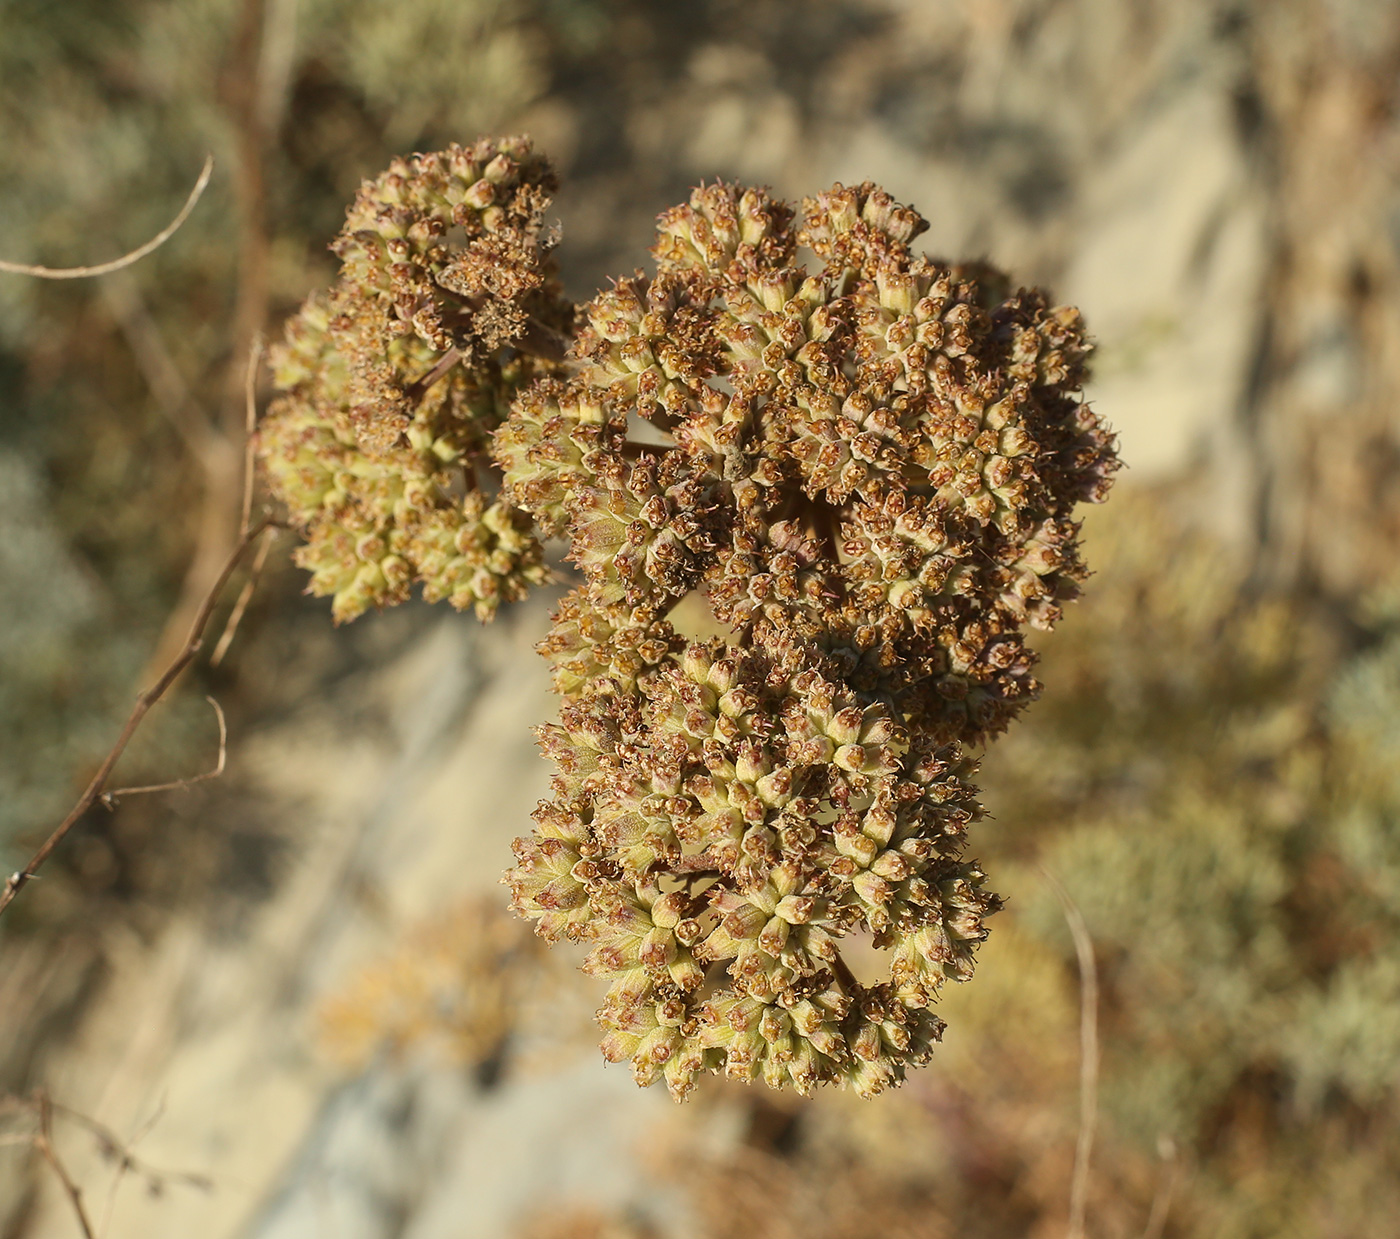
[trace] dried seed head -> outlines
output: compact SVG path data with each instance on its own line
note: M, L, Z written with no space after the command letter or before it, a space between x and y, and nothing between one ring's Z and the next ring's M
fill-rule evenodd
M963 746L996 737L1037 692L1024 627L1052 627L1082 578L1074 506L1103 499L1117 463L1111 436L1078 395L1090 349L1079 316L984 265L946 265L911 251L925 221L873 184L831 188L795 209L759 190L711 184L659 218L655 275L621 279L574 315L553 281L543 217L554 178L525 140L511 139L404 159L361 189L334 248L344 264L336 287L307 301L273 360L280 396L258 434L266 474L308 539L298 556L341 619L405 598L412 585L485 616L544 576L539 534L566 534L583 582L561 602L542 650L565 704L539 741L558 772L506 879L514 907L547 939L589 942L585 971L610 982L600 1014L604 1055L684 1098L707 1071L807 1093L825 1081L874 1095L929 1058L943 1024L929 1009L945 980L966 980L998 899L963 852L967 826L981 816ZM699 592L724 638L688 643L666 617L681 598ZM887 980L862 984L842 958L851 936L868 935L890 960ZM825 263L814 275L793 265L800 243Z
M830 1081L874 1095L926 1060L943 1027L929 1009L944 981L968 978L986 917L999 906L978 866L961 858L966 825L981 815L960 745L994 737L1036 693L1023 626L1052 626L1081 576L1073 506L1102 498L1116 463L1111 437L1077 395L1089 349L1078 315L1030 291L999 301L1000 273L918 258L908 245L926 224L871 183L810 198L802 216L762 192L718 183L660 217L656 277L623 279L584 308L568 381L545 380L522 392L494 441L508 496L552 530L565 530L586 582L563 603L544 646L567 706L546 747L560 768L543 821L574 820L601 863L585 889L590 915L562 922L549 867L525 842L510 880L518 908L552 938L575 927L597 944L589 968L615 978L600 1015L607 1057L631 1060L640 1083L663 1078L679 1098L708 1070L804 1092ZM664 617L677 599L699 589L728 638L685 646ZM846 939L863 933L888 950L889 980L862 985L841 959ZM816 276L791 266L800 241L827 264Z
M519 387L555 371L573 315L553 276L543 215L555 182L551 169L525 139L502 139L396 161L384 175L363 185L332 248L343 264L337 284L307 301L272 354L274 381L284 394L272 404L256 435L264 476L308 539L297 560L312 573L310 592L332 596L337 621L405 599L416 580L429 600L445 599L484 618L547 577L537 536L524 512L495 499L487 444Z

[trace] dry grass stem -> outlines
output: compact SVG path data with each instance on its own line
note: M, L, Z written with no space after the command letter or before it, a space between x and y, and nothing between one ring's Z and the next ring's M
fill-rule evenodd
M176 1183L207 1192L213 1190L214 1182L208 1176L194 1172L165 1170L151 1165L136 1155L135 1146L154 1126L163 1111L159 1109L125 1142L114 1130L82 1112L50 1101L50 1108L88 1131L96 1140L101 1155L116 1166L114 1178L108 1189L98 1236L104 1236L108 1232L117 1194L123 1180L129 1174L136 1174L144 1180L149 1191L160 1192L167 1183Z
M1097 1104L1099 1053L1097 1022L1098 998L1098 980L1092 940L1080 910L1059 879L1042 867L1042 874L1059 901L1074 943L1080 977L1081 999L1080 1048L1080 1117L1070 1198L1068 1239L1083 1239L1090 1164L1097 1123Z
M182 208L170 224L145 244L112 261L97 265L66 268L52 268L40 265L23 264L0 260L0 272L57 280L95 277L117 271L133 264L156 250L173 236L187 219L208 185L214 166L213 156L209 155L195 184Z
M1154 1198L1142 1239L1161 1239L1174 1195L1179 1169L1178 1153L1175 1143L1170 1137L1162 1136L1157 1147L1163 1163L1163 1173Z

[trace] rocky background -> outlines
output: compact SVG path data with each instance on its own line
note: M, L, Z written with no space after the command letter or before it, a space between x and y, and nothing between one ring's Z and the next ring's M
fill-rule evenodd
M1045 696L982 765L990 820L974 845L1008 901L971 983L945 1000L945 1052L902 1091L865 1104L838 1094L807 1103L720 1084L679 1110L592 1051L591 987L504 917L497 877L546 780L528 731L554 708L533 650L550 598L521 605L491 625L418 603L335 630L279 547L225 663L190 673L133 746L118 781L135 784L205 770L218 745L209 692L229 716L228 770L220 780L94 812L0 924L0 1235L34 1239L82 1234L70 1195L45 1154L36 1089L52 1100L51 1146L102 1236L459 1238L1045 1236L1064 1233L1079 1120L1079 971L1045 868L1068 887L1095 941L1103 1054L1086 1216L1092 1237L1393 1235L1400 1178L1400 6L1390 0L693 0L67 0L0 3L0 258L60 265L100 261L143 241L171 217L209 150L219 163L209 192L174 241L122 275L60 284L0 274L0 865L12 870L73 802L141 686L172 652L238 527L245 357L332 269L325 246L357 184L397 152L525 129L559 164L564 277L577 298L644 263L654 215L704 178L757 180L788 196L872 178L930 218L927 249L949 257L985 256L1081 307L1101 343L1090 397L1118 430L1128 469L1085 533L1094 579L1044 649Z

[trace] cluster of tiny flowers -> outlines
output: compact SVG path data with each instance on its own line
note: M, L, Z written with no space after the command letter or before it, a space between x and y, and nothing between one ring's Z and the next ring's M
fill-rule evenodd
M307 537L296 558L311 574L311 592L331 597L338 622L405 598L416 580L430 601L445 599L484 618L548 577L529 515L495 497L488 451L490 437L521 385L558 371L575 315L554 281L543 217L556 182L548 163L523 139L504 139L396 161L383 176L363 184L332 247L342 265L334 288L314 294L288 324L285 341L272 352L273 380L283 394L272 403L256 435L258 450L272 490Z
M716 184L661 216L654 277L624 278L589 304L564 370L523 389L493 441L506 495L548 533L566 532L583 582L565 598L543 647L564 706L541 740L558 773L508 879L515 907L548 939L589 943L585 969L612 982L599 1016L605 1056L684 1097L706 1071L806 1092L827 1081L873 1096L927 1059L944 1026L930 1008L946 979L965 980L998 900L964 852L966 827L980 816L965 748L996 736L1037 691L1023 629L1052 626L1082 575L1072 509L1103 498L1116 463L1112 438L1079 397L1088 347L1077 311L1053 308L1039 291L1014 292L993 268L937 263L910 250L925 221L871 184L830 190L794 209L759 190ZM667 619L678 600L699 591L727 638L688 643ZM851 966L851 943L874 945L884 979L861 980ZM795 265L799 244L825 264L813 274Z
M546 939L589 943L585 970L611 980L600 1014L604 1054L683 1098L706 1071L806 1092L827 1081L873 1096L928 1058L944 1027L932 1007L945 980L966 980L998 899L964 852L967 827L981 816L965 748L994 738L1038 691L1023 630L1052 627L1082 577L1073 508L1102 499L1117 463L1111 437L1079 397L1089 347L1078 316L986 266L934 262L909 247L926 223L872 184L830 190L795 209L759 190L715 184L661 217L654 276L620 280L576 314L554 281L543 217L554 176L523 138L409 158L362 187L336 243L341 278L295 315L273 360L279 396L257 433L266 476L307 539L297 556L341 620L406 597L411 585L486 617L546 577L540 537L564 534L581 575L542 646L564 706L541 740L558 773L508 876L515 906ZM689 642L672 622L675 604L696 594L725 637ZM824 264L814 275L795 265L802 245ZM854 943L883 964L852 969Z

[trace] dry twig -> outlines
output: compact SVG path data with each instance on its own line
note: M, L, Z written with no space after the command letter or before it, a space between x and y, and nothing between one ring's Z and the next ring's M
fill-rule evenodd
M245 373L245 439L243 496L240 523L240 535L246 536L250 525L256 474L256 449L255 436L257 421L256 386L258 370L264 347L263 336L259 333L254 336L249 352ZM220 665L231 643L256 588L277 530L269 528L265 533L248 578L228 618L223 632L211 656L210 667L216 667Z
M265 530L247 579L229 615L223 632L211 655L209 666L216 669L222 662L234 638L246 610L257 587L271 547L279 531L275 526Z
M97 1239L83 1203L81 1190L72 1179L57 1152L52 1139L52 1122L53 1106L47 1094L41 1090L36 1092L34 1100L38 1119L38 1130L33 1139L33 1145L53 1169L71 1203L85 1239Z
M212 696L205 696L215 711L219 728L219 744L216 764L212 769L191 777L149 785L126 787L103 792L98 799L107 808L114 809L119 799L124 796L151 793L168 790L183 790L203 781L218 777L224 772L226 762L227 730L225 716L218 702Z
M205 632L222 590L250 546L274 522L269 518L260 522L240 538L200 605L183 647L150 688L140 694L116 741L71 811L40 847L24 868L10 875L0 892L0 916L85 813L99 801L115 766L148 712L164 695L201 649Z
M250 376L240 363L251 355L268 313L270 245L266 217L266 161L270 134L275 134L286 100L285 65L294 48L295 24L292 0L241 0L227 71L218 88L233 128L235 153L230 180L239 223L233 313L229 329L230 355L218 417L217 450L205 461L204 496L194 534L194 548L177 601L147 670L163 665L172 655L225 555L238 534L246 533L248 470L239 471L248 451L238 443L246 427Z
M23 264L0 260L0 272L57 280L85 278L107 274L131 265L160 247L183 225L208 185L214 166L213 155L208 155L201 173L182 208L170 224L149 241L117 259L97 265L66 268L52 268L40 265Z
M107 1233L117 1192L126 1174L136 1174L144 1180L149 1191L159 1194L167 1183L177 1183L204 1191L213 1191L214 1181L206 1175L158 1168L138 1157L133 1149L159 1119L159 1109L128 1140L124 1140L111 1128L82 1112L53 1101L45 1090L40 1089L28 1096L0 1096L0 1110L16 1111L29 1115L34 1130L0 1138L0 1146L28 1145L36 1150L54 1171L73 1209L85 1239L98 1239ZM94 1228L82 1198L82 1191L59 1156L53 1135L53 1119L56 1114L83 1128L95 1138L99 1154L117 1169L109 1187L101 1225Z
M49 1101L50 1109L89 1131L96 1138L99 1150L103 1156L115 1161L120 1171L134 1173L153 1183L176 1182L206 1191L213 1190L214 1182L208 1176L194 1172L165 1170L154 1166L140 1158L134 1153L134 1145L148 1133L160 1116L159 1109L129 1141L123 1141L113 1129L82 1112L56 1102Z
M1099 1055L1097 1020L1098 998L1098 980L1092 940L1080 910L1061 882L1047 868L1040 870L1060 903L1075 946L1080 978L1081 1001L1080 1042L1080 1119L1071 1189L1067 1239L1083 1239L1090 1162L1097 1124L1097 1098Z

